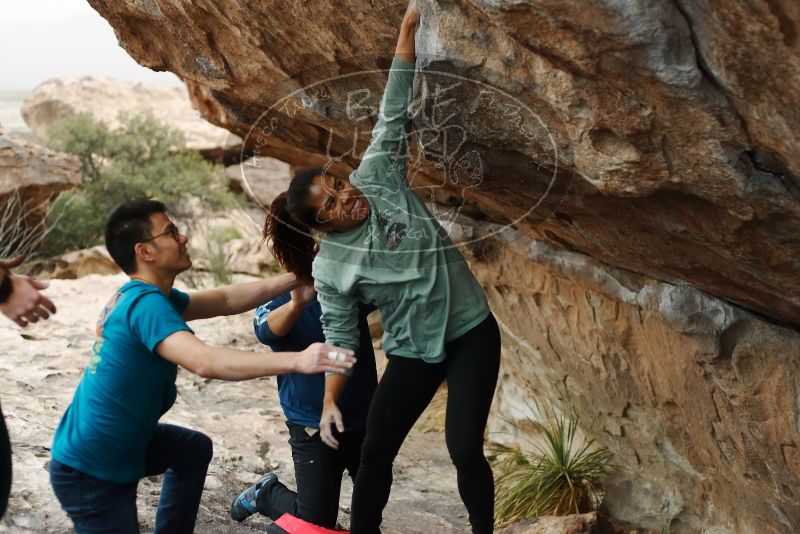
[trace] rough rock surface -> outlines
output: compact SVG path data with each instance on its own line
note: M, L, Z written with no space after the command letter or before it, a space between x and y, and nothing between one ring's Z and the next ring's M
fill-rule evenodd
M794 0L602 1L425 0L418 39L413 186L433 186L445 220L464 213L483 221L484 231L509 222L532 239L480 240L471 246L479 257L496 250L496 259L474 264L503 326L505 360L495 413L512 419L522 434L533 415L514 404L569 395L586 422L598 422L593 434L617 452L622 469L609 487L608 505L613 514L637 524L680 532L793 532L799 520L797 332L772 323L800 324L800 38L800 7ZM249 150L297 165L324 164L343 172L355 167L367 141L405 1L313 3L269 1L256 4L235 0L172 2L166 0L105 2L88 0L114 27L122 45L140 64L181 75L203 116L241 136Z
M524 521L519 524L508 527L499 531L499 534L600 534L600 529L598 526L598 518L596 513L586 513L588 514L574 515L566 517L552 516L546 516Z
M797 390L800 386L800 334L689 286L662 282L609 266L590 257L521 235L507 236L512 242L485 241L472 268L482 281L501 328L504 360L489 428L492 440L523 445L536 433L539 416L533 401L553 403L558 410L576 409L586 433L611 449L617 466L606 483L606 506L612 517L656 531L722 533L792 533L800 522L800 506L796 497L800 484Z
M9 221L18 220L19 234L29 243L34 242L45 229L44 220L51 203L61 192L75 187L80 181L80 164L76 158L50 150L34 144L0 135L0 213L5 213L2 224L3 232L3 247L9 246L8 239L15 239L10 231Z
M50 196L75 186L80 182L80 164L76 158L21 140L14 139L6 136L0 136L0 198L4 198L15 191L20 191L27 196L28 192L37 199L43 195Z
M112 128L118 127L120 114L150 113L159 120L183 132L186 138L188 148L199 151L210 158L221 158L226 150L238 152L238 139L227 131L202 119L192 107L185 88L151 86L146 84L120 81L109 78L84 76L56 78L44 82L35 88L26 98L21 109L24 120L39 138L46 139L49 128L56 122L82 112L89 112Z
M454 78L440 79L439 113L422 114L417 128L437 131L455 125L464 136L463 154L473 150L483 159L482 183L467 194L468 200L493 220L535 225L553 238L612 264L663 279L685 280L707 291L782 320L800 323L798 176L800 172L800 60L798 36L800 9L794 0L728 0L633 2L475 1L425 1L418 44L423 72L430 73L432 95L437 72L455 73L477 83L455 84ZM139 63L157 70L171 70L189 82L190 91L206 117L244 137L252 150L296 164L333 162L342 168L353 167L366 143L365 107L348 106L358 88L378 95L386 77L380 72L353 77L348 73L387 66L405 1L331 3L267 2L255 5L237 0L175 4L166 0L109 2L89 1L115 28L121 44ZM433 165L438 150L452 155L449 147L428 143L424 173L428 181L449 178ZM556 183L537 210L528 211L544 194L557 167Z
M92 274L109 275L121 272L120 268L116 265L104 246L99 245L86 249L70 252L58 257L44 259L28 264L25 269L26 274L41 279L76 279Z
M234 191L243 191L252 199L256 201L261 207L268 207L274 198L279 194L287 190L292 175L288 164L272 158L257 157L249 159L242 164L231 165L225 169L225 174L228 179L229 187Z

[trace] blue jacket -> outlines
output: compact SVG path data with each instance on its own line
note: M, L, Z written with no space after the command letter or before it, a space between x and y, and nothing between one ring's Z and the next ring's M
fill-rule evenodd
M357 362L337 405L342 412L346 431L364 429L371 398L377 385L377 376L374 352L366 316L376 308L359 305L358 328L360 335L359 349L356 354ZM321 307L316 298L308 304L287 335L279 338L269 328L267 321L268 314L291 300L290 294L286 293L257 308L254 320L254 327L257 338L276 352L303 350L313 343L325 341L321 323ZM295 424L318 429L324 394L324 374L306 375L293 373L278 376L278 387L281 406L288 421Z

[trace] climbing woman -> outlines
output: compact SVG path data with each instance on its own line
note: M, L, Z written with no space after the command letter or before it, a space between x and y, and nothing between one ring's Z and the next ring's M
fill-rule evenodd
M297 172L288 190L288 209L298 221L324 233L312 269L322 313L323 332L328 343L354 349L361 343L358 328L359 301L376 305L381 312L384 331L383 346L389 361L372 400L351 507L351 534L378 534L392 483L392 465L404 439L443 381L447 381L446 443L457 472L459 492L468 512L473 534L493 532L493 476L483 452L484 432L499 370L500 344L499 328L489 308L483 291L445 231L406 184L407 141L415 62L415 30L420 15L412 1L402 21L396 49L371 141L359 167L347 178L333 175L315 167ZM320 426L322 440L334 448L343 445L331 429L346 430L338 404L348 377L328 375Z

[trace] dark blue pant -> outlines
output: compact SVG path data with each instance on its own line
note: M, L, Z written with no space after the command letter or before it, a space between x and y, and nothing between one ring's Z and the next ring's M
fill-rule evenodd
M362 448L361 461L353 492L350 529L352 534L379 534L382 512L388 501L393 478L392 464L405 438L444 380L448 385L445 428L446 443L457 472L458 491L467 509L473 534L491 534L493 530L494 482L492 472L483 452L483 438L498 376L500 359L500 329L491 313L484 321L459 338L445 344L446 359L438 364L427 363L420 359L389 355L389 362L379 383L369 410L365 439Z
M336 528L339 506L339 499L343 473L346 468L354 480L359 467L361 446L364 438L364 431L350 431L335 435L340 444L339 449L332 449L321 441L319 431L310 436L303 426L286 422L290 435L289 443L291 447L295 470L297 492L292 491L278 480L261 491L258 496L256 506L258 512L276 520L285 513L289 513L308 522L331 529Z
M194 528L207 469L212 456L212 443L209 437L199 432L173 425L158 424L147 449L146 476L165 474L156 517L155 534L192 533ZM95 478L51 459L50 468L50 480L57 498L73 522L76 534L113 533L117 534L139 533L136 504L136 496L138 481L125 484L112 483Z
M0 518L1 520L6 511L9 499L12 479L11 446L8 432L2 412L0 410Z

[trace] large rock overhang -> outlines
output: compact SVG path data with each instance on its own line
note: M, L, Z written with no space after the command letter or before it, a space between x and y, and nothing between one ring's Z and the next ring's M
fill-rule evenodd
M464 129L470 148L479 152L485 165L484 181L466 195L467 202L492 221L532 226L558 242L614 265L664 280L686 281L708 292L787 323L800 324L799 196L800 152L800 58L792 22L798 18L796 5L788 1L753 4L731 0L694 3L664 2L645 7L635 3L564 4L551 2L425 2L418 45L421 73L445 72L479 83L533 111L545 128L514 132L514 122L498 120L498 109L474 99L473 86L452 89L454 122ZM343 172L357 164L359 153L349 153L358 122L344 110L352 79L341 75L362 71L356 85L379 96L403 5L399 2L339 5L268 2L257 5L242 3L90 2L115 28L121 44L139 63L157 70L172 70L185 80L206 118L252 141L249 148L299 166L334 159ZM280 130L259 141L252 131L269 109L295 90L285 104ZM520 219L539 199L554 168L568 191L553 202ZM434 184L448 181L429 159L423 160L424 179Z

